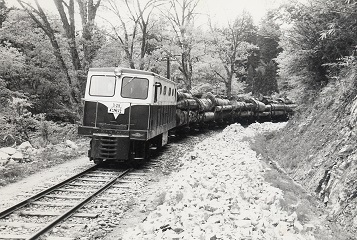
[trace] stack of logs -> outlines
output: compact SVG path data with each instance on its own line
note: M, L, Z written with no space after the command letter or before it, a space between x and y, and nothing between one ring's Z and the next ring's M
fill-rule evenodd
M286 121L293 114L293 110L296 106L290 102L286 102L281 99L277 100L264 99L263 102L252 98L241 100L231 100L215 97L212 93L208 93L199 98L195 97L187 93L178 92L177 99L176 121L178 126L182 126L190 124L198 124L198 125L210 123L230 123L237 122L248 123L257 121L261 122L268 121Z

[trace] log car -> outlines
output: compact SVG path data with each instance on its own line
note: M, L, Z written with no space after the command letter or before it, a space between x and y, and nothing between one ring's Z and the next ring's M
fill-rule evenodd
M88 73L87 81L84 100L83 119L82 125L79 126L78 133L91 138L90 149L88 153L89 158L96 163L107 162L114 162L139 161L148 158L150 148L159 148L167 143L168 137L168 131L172 129L176 126L176 94L177 92L175 83L154 73L145 71L123 68L91 68Z

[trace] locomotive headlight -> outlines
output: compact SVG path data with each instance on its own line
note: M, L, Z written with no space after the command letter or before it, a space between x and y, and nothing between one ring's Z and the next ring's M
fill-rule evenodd
M116 76L119 76L119 78L122 72L120 68L115 68L114 72Z

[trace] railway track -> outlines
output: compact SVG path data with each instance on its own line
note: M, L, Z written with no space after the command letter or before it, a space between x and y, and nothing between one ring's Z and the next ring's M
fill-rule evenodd
M133 169L116 170L118 169L107 169L94 166L64 181L44 190L37 194L1 212L0 213L0 239L73 239L66 236L60 236L53 230L56 226L68 221L71 218L84 218L89 219L94 218L98 215L90 212L81 211L86 204L95 199L100 199L100 194L112 187L121 183L119 180L130 173ZM69 225L83 225L89 220L85 220L82 224L72 223Z

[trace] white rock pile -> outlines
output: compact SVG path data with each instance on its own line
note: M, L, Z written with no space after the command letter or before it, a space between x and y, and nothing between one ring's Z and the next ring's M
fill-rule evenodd
M42 152L46 148L41 148L39 149L32 146L30 142L26 141L17 146L11 147L4 147L0 148L0 168L12 165L18 163L31 162L36 156ZM66 152L77 151L79 147L76 143L70 140L66 140L63 144L59 144L55 145L50 144L46 147L56 149L56 152Z
M289 214L281 209L279 200L283 199L283 193L264 181L263 176L265 168L254 151L250 149L249 144L246 140L258 133L280 129L286 123L266 123L262 124L253 124L246 129L238 124L231 125L215 137L205 140L196 146L194 151L183 156L184 165L180 171L172 175L161 191L162 200L163 204L158 206L155 210L149 213L145 221L135 227L127 230L121 239L198 239L202 240L229 239L314 239L312 232L313 226L303 226L297 219L296 213Z
M0 166L10 165L11 163L24 161L29 158L27 157L30 155L36 154L37 149L33 148L31 144L28 142L23 142L23 143L16 147L6 147L0 148Z

